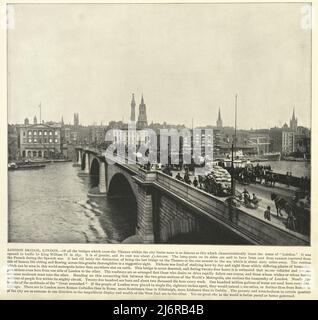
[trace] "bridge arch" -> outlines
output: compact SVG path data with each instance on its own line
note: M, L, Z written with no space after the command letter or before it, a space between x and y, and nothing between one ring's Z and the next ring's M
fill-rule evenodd
M81 164L81 168L83 171L86 167L86 155L84 151L82 154Z
M130 237L136 235L136 229L138 221L138 216L137 203L138 199L132 186L131 185L130 181L126 178L124 174L120 173L115 173L110 182L109 185L108 193L107 193L110 200L117 208L119 213L121 213L117 217L118 221L122 221L121 223L127 226L123 229L129 229L128 233L124 237L126 240Z
M127 179L125 175L119 172L113 175L109 183L108 191L108 195L111 196L115 196L127 198L132 198L136 203L137 199L137 195L134 190L133 186L132 186L130 181Z
M91 186L92 188L97 187L99 186L99 182L100 176L99 178L100 172L100 162L95 156L92 160L90 167Z

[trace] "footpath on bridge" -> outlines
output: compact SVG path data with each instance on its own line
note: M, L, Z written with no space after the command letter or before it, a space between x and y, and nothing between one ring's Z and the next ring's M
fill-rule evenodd
M266 220L266 222L305 240L305 241L309 241L309 237L299 233L291 230L286 227L286 223L287 215L284 211L281 212L283 216L277 216L275 204L271 199L271 193L275 192L277 194L284 197L288 198L292 198L297 188L293 187L288 187L284 185L280 184L275 184L275 187L266 187L268 186L258 184L242 185L236 182L236 189L241 192L246 188L250 194L255 193L258 198L261 199L258 209L252 209L244 207L244 211L253 216L265 221L264 216L264 212L269 205L271 208L271 221ZM179 171L173 170L172 172L174 179L178 172L182 175L186 172L183 170ZM193 182L194 177L190 171L190 178ZM222 201L225 201L225 198L221 197L216 197Z

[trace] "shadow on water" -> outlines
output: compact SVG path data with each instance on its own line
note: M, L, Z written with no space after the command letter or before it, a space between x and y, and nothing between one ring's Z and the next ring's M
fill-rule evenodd
M109 240L113 242L121 242L127 238L135 234L137 222L137 206L135 197L127 180L123 176L119 175L113 178L107 195L100 197L89 196L89 201L98 205L98 209L103 213L99 217L99 221ZM90 192L96 193L98 189L99 179L99 175L98 166L95 166L95 169L90 173L88 184L90 187Z
M115 197L105 196L105 198L94 199L100 204L102 213L99 218L101 225L110 240L114 240L120 242L131 236L135 234L137 217L137 210L135 201L131 198Z
M251 243L246 240L227 228L215 222L212 222L201 219L198 225L198 231L193 232L185 234L180 234L168 240L168 244L199 244L222 245L251 245Z

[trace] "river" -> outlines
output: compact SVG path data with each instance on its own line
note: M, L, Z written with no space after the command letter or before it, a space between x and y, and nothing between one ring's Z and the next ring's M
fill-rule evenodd
M73 167L71 163L53 163L47 165L44 169L34 170L8 171L8 178L9 197L8 220L9 224L8 233L9 242L64 243L112 243L120 242L135 233L135 226L136 214L132 208L133 204L129 201L106 197L99 197L89 198L87 195L90 188L90 177L78 177L79 168Z
M302 162L294 161L287 161L284 160L280 161L274 161L258 162L262 165L270 165L274 172L280 173L285 175L287 171L292 173L293 176L300 177L306 177L304 176L310 177L311 167L311 166L310 162L300 161ZM253 165L256 165L256 162L254 162Z

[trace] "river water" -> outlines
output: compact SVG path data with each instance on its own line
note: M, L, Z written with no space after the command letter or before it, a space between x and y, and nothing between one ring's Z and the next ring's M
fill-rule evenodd
M287 171L292 173L293 176L300 177L310 177L311 169L310 162L300 161L302 162L294 161L287 161L281 160L283 161L274 161L260 162L261 165L270 165L274 172L280 173L285 175ZM252 164L256 166L256 162Z
M120 242L134 234L136 215L133 204L127 200L105 197L95 197L91 198L87 196L90 186L90 177L78 177L79 168L72 167L72 163L53 163L47 165L44 169L34 170L8 171L9 202L8 219L9 223L8 234L9 242L65 243L107 243Z

